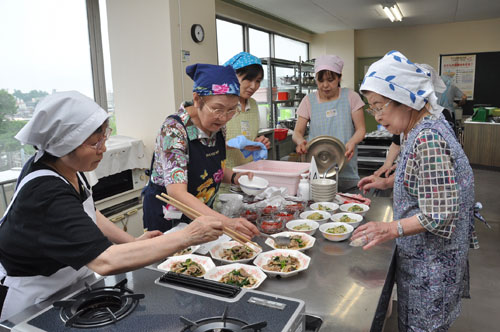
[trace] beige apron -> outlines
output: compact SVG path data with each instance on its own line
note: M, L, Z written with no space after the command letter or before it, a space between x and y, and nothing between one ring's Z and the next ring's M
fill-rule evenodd
M50 276L13 277L6 275L6 271L0 263L0 279L6 276L3 285L9 287L7 293L3 306L2 312L0 316L0 321L8 318L32 305L42 302L55 293L60 290L91 274L91 270L84 266L77 271L69 266L61 269ZM6 216L18 193L26 183L38 177L45 176L54 176L60 178L69 185L70 185L66 179L55 172L50 170L40 170L27 174L19 184L9 205L5 212L4 217ZM88 197L83 203L84 210L95 223L96 221L96 214L93 200L91 192L84 186L87 193ZM81 182L85 183L79 174Z

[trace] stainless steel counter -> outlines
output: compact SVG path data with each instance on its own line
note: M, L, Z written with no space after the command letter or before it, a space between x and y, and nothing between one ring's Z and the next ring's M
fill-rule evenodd
M320 316L324 320L321 330L326 332L333 331L381 331L390 297L394 280L393 261L394 242L384 244L368 251L364 251L360 248L349 247L349 241L337 242L331 242L324 239L318 230L315 236L317 240L315 246L304 253L311 257L309 269L294 276L282 279L268 278L258 290L300 299L306 302L306 313ZM70 294L83 286L83 280L57 293L45 302L35 305L6 321L0 323L0 331L9 331L13 326L49 306L53 302ZM365 221L375 220L390 222L393 218L391 198L386 197L373 197L370 209L365 217ZM130 280L134 280L134 272L128 272L127 276ZM93 275L85 280L90 283L96 279Z
M301 299L306 302L306 313L320 316L324 321L321 331L381 331L392 289L393 281L393 271L391 267L395 242L393 241L367 251L360 248L349 246L349 241L337 242L331 242L323 238L318 229L315 235L317 240L315 246L304 253L312 258L308 270L302 272L295 276L283 279L269 278L263 283L259 290ZM373 197L370 209L365 217L365 221L392 221L392 199L385 197ZM378 309L378 314L375 318Z

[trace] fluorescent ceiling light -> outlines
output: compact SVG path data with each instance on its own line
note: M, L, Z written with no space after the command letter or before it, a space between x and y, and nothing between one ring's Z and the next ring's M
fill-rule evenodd
M397 4L394 4L390 9L391 11L394 15L397 21L402 21L403 16Z
M389 8L390 7L383 6L383 9L386 15L390 20L392 23L395 19L395 18L393 14Z
M391 22L398 21L402 21L403 17L403 16L397 4L395 2L391 7L390 4L388 4L382 5L383 9L383 10L386 15L391 21Z

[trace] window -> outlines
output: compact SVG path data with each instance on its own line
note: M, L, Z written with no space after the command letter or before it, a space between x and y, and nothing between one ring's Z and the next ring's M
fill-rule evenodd
M91 14L98 5L97 0L88 1L78 0L69 1L65 0L1 0L0 5L0 42L2 47L0 66L0 98L0 171L21 166L34 151L32 147L22 145L13 137L32 116L35 106L41 98L56 91L76 90L92 98L97 98L94 93L100 91L96 84L96 79L101 69L91 66L91 53L96 54L96 40L88 38L91 25L87 19L87 10Z
M303 61L308 60L308 44L306 43L295 40L285 37L278 35L274 35L275 47L275 57L281 59L293 61Z
M309 59L308 54L309 44L301 41L275 34L270 31L266 31L252 27L247 24L234 22L221 18L216 18L217 32L218 61L221 65L236 54L242 51L248 52L260 58L270 56L276 58L294 61L304 61ZM274 48L271 50L271 38L274 38Z
M256 56L260 58L265 57L270 57L270 35L269 33L251 28L249 28L249 53Z
M243 26L239 24L232 23L221 19L217 19L216 22L217 39L218 59L219 65L221 65L231 58L231 57L240 52L244 51L243 42Z

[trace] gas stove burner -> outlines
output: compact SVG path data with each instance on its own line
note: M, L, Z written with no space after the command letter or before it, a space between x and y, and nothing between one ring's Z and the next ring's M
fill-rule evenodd
M268 325L265 321L252 324L248 324L245 322L236 318L229 317L227 316L228 308L226 307L222 315L222 316L211 317L202 319L197 321L192 321L186 318L181 316L180 319L186 326L181 332L258 332Z
M60 315L66 327L83 328L92 328L105 326L114 323L130 314L136 307L140 299L144 298L144 294L134 294L133 291L126 287L127 279L125 279L113 286L97 288L93 289L86 283L87 290L78 294L71 299L55 302L53 305L61 308Z

